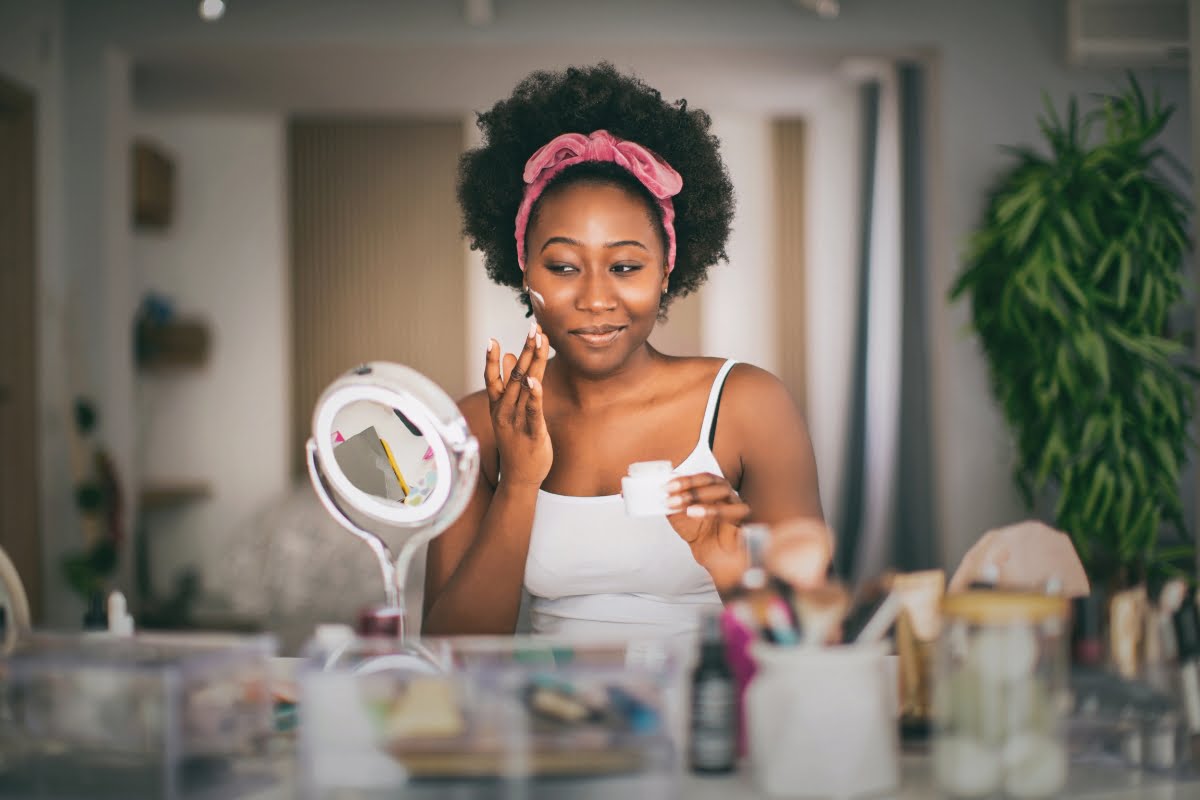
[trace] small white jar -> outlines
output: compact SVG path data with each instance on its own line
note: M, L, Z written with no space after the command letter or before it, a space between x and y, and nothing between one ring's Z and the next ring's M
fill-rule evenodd
M663 460L633 463L629 466L628 473L622 480L622 494L624 498L627 514L634 517L659 516L671 513L666 503L668 498L666 486L673 477L671 461Z

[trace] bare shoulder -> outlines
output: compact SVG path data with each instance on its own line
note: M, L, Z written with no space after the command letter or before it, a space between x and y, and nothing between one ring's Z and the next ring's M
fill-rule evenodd
M749 363L738 362L731 368L727 381L727 385L731 391L740 395L745 394L765 393L777 395L784 397L790 401L790 394L781 380L771 372Z
M722 416L746 417L751 423L766 410L775 413L798 414L797 407L785 385L773 373L749 363L737 362L731 368L722 389ZM671 362L676 374L672 384L677 390L692 391L706 396L727 359L716 357L672 357Z
M495 443L492 425L489 399L485 389L464 396L457 401L458 407L473 434L480 443L481 471L490 484L495 486L498 475L498 453Z
M726 360L722 358L698 356L670 356L669 361L672 378L672 385L679 389L693 388L706 394Z
M739 362L730 370L722 396L722 415L732 417L737 427L745 433L761 427L775 428L783 421L803 425L800 411L791 393L781 380L771 372L751 364Z
M721 425L718 429L714 451L724 446L726 455L736 452L740 469L738 490L760 520L779 520L799 516L822 517L815 458L807 425L796 401L784 383L771 372L749 364L740 363L731 369L722 398Z

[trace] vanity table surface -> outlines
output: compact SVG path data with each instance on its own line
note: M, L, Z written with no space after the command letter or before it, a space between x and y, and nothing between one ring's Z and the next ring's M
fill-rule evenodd
M1133 771L1112 767L1073 765L1067 789L1058 800L1200 800L1200 778L1183 781L1174 781L1145 772ZM721 798L756 800L767 797L755 788L750 771L744 770L736 775L715 780L699 778L691 775L685 777L680 797L689 800L717 800ZM930 760L927 755L907 754L902 757L902 783L900 791L887 800L934 800L943 797L934 786Z
M1057 800L1200 800L1200 775L1183 780L1173 780L1153 773L1096 765L1073 765L1067 789ZM705 778L686 773L675 796L681 800L767 800L768 796L757 790L748 768L732 775ZM937 800L942 797L933 784L930 761L928 755L912 753L902 756L902 786L896 794L879 800ZM292 772L293 764L289 758L279 760L281 782L274 787L242 796L244 800L293 800L297 795ZM470 798L478 795L466 791L447 792L446 787L414 787L397 796L408 798ZM602 786L590 785L579 793L580 800L636 800L627 791L623 791L615 783L605 792ZM344 792L338 799L357 800L358 796L352 792ZM573 792L561 796L574 797Z

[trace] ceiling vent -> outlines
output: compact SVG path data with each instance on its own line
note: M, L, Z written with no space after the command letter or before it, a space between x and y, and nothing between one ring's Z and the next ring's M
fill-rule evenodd
M1067 61L1076 66L1117 67L1185 67L1188 57L1188 0L1067 0Z

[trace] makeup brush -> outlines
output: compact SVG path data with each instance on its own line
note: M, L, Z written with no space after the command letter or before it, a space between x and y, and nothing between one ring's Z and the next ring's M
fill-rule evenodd
M854 592L854 596L843 626L844 641L866 641L862 638L868 626L873 626L868 637L877 641L887 634L895 615L894 608L897 602L891 599L891 582L894 572L888 571L876 578L865 582Z
M898 596L893 593L888 593L865 624L852 639L857 644L873 644L883 639L898 617L902 607Z
M829 643L841 626L849 606L850 595L843 585L837 582L831 582L820 586L796 592L794 603L801 628L801 645L807 647L819 647Z
M769 572L799 591L820 585L826 580L833 551L833 534L823 521L817 518L798 518L771 525L771 535L764 552L764 565Z
M897 574L892 581L892 592L897 595L903 610L907 613L915 635L922 641L931 641L937 638L941 625L940 604L945 591L945 573L940 570L927 570L915 572Z

